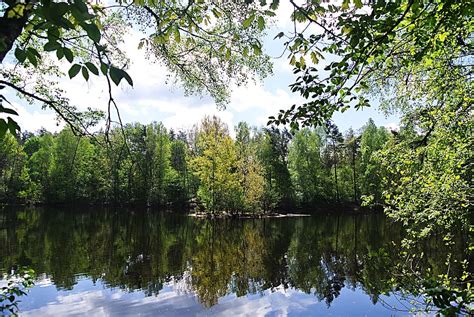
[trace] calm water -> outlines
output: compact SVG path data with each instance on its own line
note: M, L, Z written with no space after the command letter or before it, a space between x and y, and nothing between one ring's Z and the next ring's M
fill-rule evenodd
M123 210L91 210L87 211L63 210L25 209L21 210L0 211L0 269L4 270L16 264L31 266L37 273L38 279L35 286L19 305L21 314L35 316L89 315L198 316L349 316L397 316L408 315L409 302L390 288L389 280L399 258L397 254L402 231L382 215L320 215L308 217L248 220L224 220L210 221L173 214L153 212L135 212ZM435 246L426 246L426 265L435 269L443 265L442 251Z

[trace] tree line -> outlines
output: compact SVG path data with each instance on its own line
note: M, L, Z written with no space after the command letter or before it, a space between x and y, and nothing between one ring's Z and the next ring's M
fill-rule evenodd
M134 123L113 129L109 135L76 136L68 126L56 135L44 130L33 133L26 132L20 135L6 134L0 144L0 200L5 203L43 203L136 204L152 206L182 206L192 203L211 213L222 212L238 213L245 212L259 213L278 209L309 208L317 204L360 202L360 197L371 197L375 203L382 200L382 169L375 155L392 136L385 128L379 127L371 120L357 133L351 129L343 135L333 123L326 128L305 128L292 133L285 128L270 127L257 129L241 121L235 128L235 138L232 139L228 126L217 117L207 117L187 131L167 130L162 123L155 122L147 125Z

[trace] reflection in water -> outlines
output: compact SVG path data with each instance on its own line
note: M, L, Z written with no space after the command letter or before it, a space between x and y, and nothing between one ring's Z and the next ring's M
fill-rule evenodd
M296 290L310 294L330 307L345 289L359 289L369 295L373 303L378 302L380 295L392 292L391 275L399 261L398 250L402 234L400 227L393 224L382 215L320 215L311 217L249 220L219 220L211 221L163 213L102 210L81 211L28 209L20 211L5 211L0 214L0 268L5 269L15 264L28 265L39 274L44 273L60 291L72 289L81 276L86 276L93 282L98 282L108 288L119 288L126 291L139 290L148 295L158 295L171 283L179 283L182 292L196 295L204 306L210 308L225 296L233 295L238 297L251 294L267 294L280 289ZM443 258L435 242L425 246L424 267L430 267L435 273L443 271Z

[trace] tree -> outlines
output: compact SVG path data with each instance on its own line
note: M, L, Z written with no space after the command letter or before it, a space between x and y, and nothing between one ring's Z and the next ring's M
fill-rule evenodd
M335 198L336 202L340 202L341 200L338 181L338 172L339 154L341 146L343 139L342 135L338 128L335 124L331 122L327 122L327 138L329 142L332 151L331 164L334 169L334 176Z
M80 185L82 181L87 182L86 177L88 177L87 172L84 171L88 162L88 156L90 153L90 145L87 139L78 137L74 135L71 129L64 129L59 134L57 138L55 138L53 146L53 159L49 171L50 182L48 188L47 196L50 201L58 203L73 202L80 198L84 198L85 193L84 188Z
M322 124L337 111L344 111L354 105L356 109L370 105L368 99L360 92L383 92L387 84L394 81L401 81L420 87L425 84L427 72L431 74L430 80L442 82L445 77L442 69L449 69L456 72L459 76L472 82L472 34L474 27L472 19L473 11L472 1L437 0L433 1L413 0L377 1L346 0L329 4L323 1L304 1L301 5L291 0L294 9L291 19L297 23L297 29L287 34L280 32L277 37L287 37L285 44L290 53L290 64L294 66L297 78L291 89L309 101L299 106L294 106L280 113L277 118L271 117L271 122L286 123L299 121L304 125ZM453 89L445 80L437 91L449 92ZM383 83L383 85L374 85L374 80ZM319 74L321 67L326 71ZM309 26L315 26L318 31L313 32L314 28Z
M380 97L383 110L400 112L406 125L413 131L412 137L406 139L395 137L379 155L388 174L383 200L387 212L406 226L410 237L405 241L408 246L438 232L462 231L466 234L470 233L469 216L471 207L466 197L472 196L472 188L467 188L462 180L469 179L472 171L468 162L473 156L463 150L472 146L471 134L464 129L472 128L473 83L472 60L473 55L474 7L472 1L430 0L373 1L345 0L336 4L317 1L306 1L302 6L292 1L294 9L293 18L306 30L314 30L307 25L317 25L321 31L314 33L295 30L287 42L292 63L298 76L291 89L307 99L306 103L281 112L277 118L271 118L270 122L311 125L324 123L336 111L344 111L352 106L359 108L369 105L368 95ZM459 294L459 284L466 288L468 277L461 281L451 281L440 276L435 286L428 292L424 286L420 286L420 291L439 301L441 288L445 294ZM453 307L446 297L439 306L446 313L454 313L467 309L465 302ZM327 77L321 77L321 65L327 72ZM449 234L445 234L447 244L453 243ZM466 168L461 171L455 167L458 163ZM471 240L466 247L466 252L472 248ZM319 63L329 56L326 65ZM305 60L311 58L316 67ZM367 165L367 156L362 160Z
M159 2L145 0L129 2L118 1L112 4L81 0L56 2L47 0L27 1L6 0L0 6L0 61L2 65L0 83L0 90L7 89L17 93L31 102L37 102L53 110L78 133L87 131L88 126L87 119L64 96L55 83L55 78L59 79L65 76L57 66L59 61L64 60L70 65L67 75L71 78L81 73L86 82L91 75L104 74L109 92L109 109L118 108L111 94L112 83L118 86L123 79L133 86L133 80L126 71L129 61L118 45L128 25L136 24L144 36L139 45L153 58L161 62L176 75L176 80L181 81L187 93L208 92L222 106L230 93L228 88L232 82L245 83L251 75L264 76L269 73L271 67L267 56L262 54L261 37L265 28L267 18L273 16L276 3L269 6L265 3L251 3L247 1L191 1L187 3L176 1ZM20 129L12 117L17 114L15 110L1 106L0 113L11 115L6 119L0 119L0 134L4 133L8 128L11 132ZM106 127L108 132L112 119L109 110ZM18 64L16 68L9 67L10 61ZM6 100L2 94L0 101ZM56 58L49 53L55 53Z
M382 149L389 138L387 130L383 127L378 128L371 118L363 128L360 144L361 160L361 195L372 196L371 201L379 203L382 201L382 193L383 189L382 184L382 172L380 164L377 161L374 156L377 151Z
M0 199L7 202L13 202L18 199L24 200L26 191L29 187L30 180L28 175L26 162L27 158L22 147L14 136L8 134L0 138Z
M199 180L198 196L204 204L205 208L213 214L226 211L235 212L241 209L242 201L242 189L240 177L238 170L238 161L236 148L234 142L228 134L228 130L226 125L216 117L205 117L200 124L198 135L198 152L196 157L191 160L192 169Z
M149 161L151 173L150 178L150 186L151 186L148 200L148 204L156 202L161 205L164 205L166 201L166 189L170 174L170 142L168 134L162 123L157 124L156 122L147 127L147 136L146 141L147 145L147 149L150 149L151 159Z
M348 158L349 156L350 163L352 170L353 194L353 198L356 204L359 200L359 186L357 181L358 177L359 169L358 171L359 166L360 142L360 137L355 135L351 127L347 132L345 139L345 148Z
M38 202L44 202L46 199L45 195L49 190L50 183L49 180L49 170L52 163L53 155L52 151L54 142L52 133L44 132L37 136L30 137L25 141L24 148L28 158L28 167L29 175L33 184L35 185L37 192L33 195L32 200Z
M236 128L236 142L238 165L238 171L241 176L241 184L243 191L243 199L244 205L243 209L250 212L257 213L262 211L264 207L262 203L263 199L265 183L263 172L263 168L258 158L257 148L257 144L254 138L256 130L252 131L246 122L239 122Z
M293 188L290 175L288 168L288 147L292 136L289 131L285 128L281 130L274 126L264 129L262 134L258 137L259 147L259 156L263 166L266 180L265 199L265 209L267 210L276 207L284 209L290 207L293 201Z
M322 131L314 130L307 128L303 128L294 134L289 150L288 158L290 171L297 196L301 204L311 206L317 202L324 201L328 196L326 191L327 185L327 181L324 174L321 156L324 140Z
M170 183L168 186L168 195L169 199L175 203L182 205L186 202L189 197L188 162L188 153L187 144L181 139L176 139L171 142L170 150L171 152L170 163L172 170L170 177Z

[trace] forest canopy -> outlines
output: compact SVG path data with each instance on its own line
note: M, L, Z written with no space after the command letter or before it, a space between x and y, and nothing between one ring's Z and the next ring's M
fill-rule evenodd
M334 125L335 134L329 134L322 128L315 129L305 128L292 134L287 129L274 127L257 129L242 121L235 128L235 139L230 136L229 127L216 117L207 117L190 129L181 131L167 130L160 122L144 125L137 123L124 125L123 131L118 127L111 130L109 147L103 147L98 139L107 137L103 134L92 137L75 136L68 126L56 135L44 130L36 133L24 133L16 137L6 134L0 147L0 201L6 202L53 203L117 204L151 206L166 208L181 208L198 203L201 210L216 214L227 212L232 214L245 213L259 214L276 210L290 210L298 208L310 208L318 204L327 206L331 203L357 203L361 195L370 196L379 204L382 200L381 182L381 162L375 160L374 153L382 148L393 136L385 127L379 127L371 120L358 132L350 130L343 136Z

